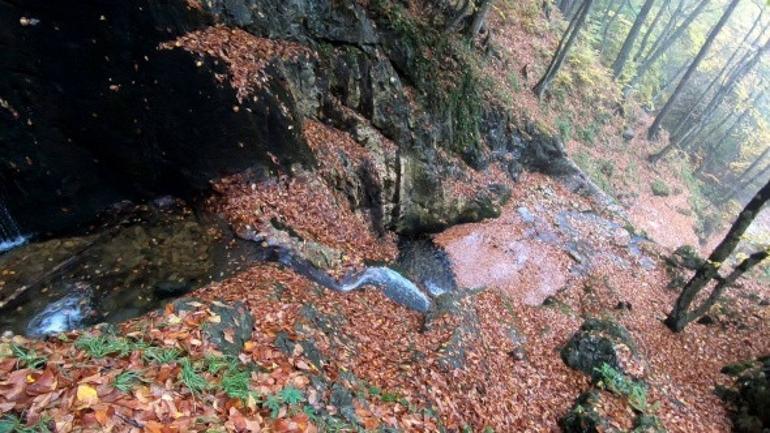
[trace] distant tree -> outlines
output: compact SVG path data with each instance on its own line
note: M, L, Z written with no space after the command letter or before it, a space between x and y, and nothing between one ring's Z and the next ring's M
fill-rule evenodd
M558 47L545 73L533 90L536 95L542 100L552 81L559 72L571 49L574 45L580 32L584 25L591 8L594 0L583 0L578 10L573 18L570 22L566 31L562 37Z
M647 134L649 139L654 139L658 137L662 124L663 119L666 117L681 94L682 91L707 54L717 36L721 31L740 2L742 0L731 0L718 22L710 32L706 40L693 61L690 65L674 91L664 106L657 115L649 129ZM658 159L654 155L649 159L653 162Z
M623 44L615 61L612 66L614 79L620 77L630 56L632 50L636 43L636 41L640 34L646 20L656 0L645 0L645 1L630 30Z
M611 30L615 22L620 15L623 8L627 3L624 1L617 1L616 7L613 11L609 8L612 6L612 2L608 2L608 5L602 18L603 27L602 34L601 44L600 49L600 53L602 56L606 52L609 38L608 37ZM611 16L609 16L609 12L613 12Z
M664 13L667 8L665 2L660 7L653 20L648 27L636 52L636 54L632 57L635 62L639 60L642 55L647 51L647 47L650 41L651 36L657 27L664 14Z
M684 34L689 27L705 9L710 0L701 0L679 25L676 25L679 17L683 12L684 1L680 1L679 6L672 16L662 33L650 49L650 54L645 57L636 69L635 74L626 87L625 93L627 94L636 87L655 64Z
M725 237L695 274L684 287L672 310L665 321L666 325L675 332L680 332L690 323L709 311L725 289L752 267L767 257L767 251L755 254L742 262L733 272L723 279L719 275L719 270L722 265L734 251L748 228L770 197L770 181L759 190L741 212ZM704 302L694 309L690 308L697 295L715 278L717 278L717 284Z

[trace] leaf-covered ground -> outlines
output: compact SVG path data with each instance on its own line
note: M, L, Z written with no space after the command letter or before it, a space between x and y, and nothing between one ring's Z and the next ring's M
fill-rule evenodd
M718 372L723 365L764 354L770 346L765 307L759 307L758 299L768 294L748 281L721 304L714 326L694 325L681 335L673 335L660 323L676 294L665 287L669 279L661 265L645 271L621 243L604 238L603 231L577 220L572 223L591 245L603 247L586 273L574 275L568 271L574 257L537 239L529 244L531 260L555 259L565 275L549 306L534 305L528 295L543 288L532 267L505 270L494 283L461 299L459 311L472 311L477 319L466 333L463 315L447 313L429 321L393 303L374 288L345 295L323 289L288 270L272 265L258 265L232 278L196 291L192 312L177 312L172 306L119 327L68 334L45 342L16 339L2 341L0 409L6 426L17 421L53 431L142 431L153 432L196 431L377 431L391 426L401 431L435 431L468 427L475 431L553 431L576 397L588 387L588 379L564 365L557 352L587 316L611 316L627 327L636 338L647 361L651 400L660 403L658 414L671 432L727 432L730 424L712 387L728 380ZM498 249L522 237L529 229L518 208L526 206L542 219L541 231L557 229L553 219L563 208L586 213L590 204L544 176L527 175L500 219L452 228L437 239L449 249L460 283L472 272L495 276L496 261L464 262L451 243L469 236L480 236L480 248ZM237 356L224 356L213 347L202 330L223 320L211 306L244 301L257 323ZM460 352L464 361L458 369L447 361ZM340 405L340 395L350 395L352 411ZM619 301L630 303L631 310L615 310ZM646 247L646 254L655 257L659 247ZM552 248L544 256L539 248Z

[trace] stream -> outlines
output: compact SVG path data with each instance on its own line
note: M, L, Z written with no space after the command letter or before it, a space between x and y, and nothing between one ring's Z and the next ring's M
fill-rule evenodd
M254 234L234 234L226 223L215 216L195 212L180 201L167 197L149 204L121 210L111 217L111 222L87 235L27 243L0 254L0 330L39 338L104 322L118 323L163 307L169 302L211 282L224 279L258 262L275 262L287 267L328 289L344 293L368 287L379 289L391 300L416 311L427 312L433 304L432 298L457 288L448 256L428 239L400 241L400 255L394 263L373 265L337 280L296 253L278 244L265 243Z

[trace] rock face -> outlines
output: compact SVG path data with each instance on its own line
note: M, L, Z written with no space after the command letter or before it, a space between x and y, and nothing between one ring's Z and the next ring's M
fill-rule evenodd
M509 191L492 183L467 196L455 192L452 185L469 183L473 172L500 161L514 178L525 167L562 176L580 176L559 142L532 125L517 128L507 111L478 95L468 74L461 79L460 93L446 96L447 104L430 104L408 96L427 82L418 66L424 59L416 44L423 29L410 27L399 13L401 5L376 0L365 7L353 0L268 0L133 2L89 0L80 8L36 0L11 0L0 6L0 43L5 49L0 64L4 78L0 84L0 174L8 207L25 232L43 236L69 231L82 226L110 204L123 199L142 199L169 193L186 197L207 189L211 179L257 166L270 173L298 166L315 167L315 159L303 133L304 120L321 121L351 135L376 158L366 169L340 174L337 185L358 206L367 207L381 216L383 227L407 234L437 231L453 224L496 216ZM287 41L305 48L301 56L266 58L257 73L245 74L246 80L258 78L260 83L246 91L239 87L237 59L226 59L227 46L203 48L196 53L174 40L217 25L245 32L259 44L265 41L278 48Z
M621 372L635 376L639 373L627 371L630 364L639 364L635 357L636 346L627 330L617 323L605 320L591 319L585 321L578 332L568 342L561 352L562 359L569 366L597 379L599 370L604 363Z

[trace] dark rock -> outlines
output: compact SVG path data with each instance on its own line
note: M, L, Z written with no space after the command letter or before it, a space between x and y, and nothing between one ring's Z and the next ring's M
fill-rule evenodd
M243 302L238 302L227 304L219 302L203 303L194 298L185 298L174 301L174 311L178 314L183 314L190 311L194 311L206 307L214 316L218 317L218 322L207 321L202 327L204 337L214 345L217 349L226 354L237 357L242 351L244 343L251 339L253 328L255 323L250 311Z
M0 81L0 94L19 115L0 109L0 177L3 181L7 205L26 233L46 234L68 231L91 220L99 211L122 199L150 198L169 193L186 197L208 188L211 179L256 165L274 166L268 152L276 156L281 164L312 162L312 155L301 137L301 119L296 114L291 96L278 80L269 80L265 89L243 104L237 114L230 109L236 103L234 90L214 77L223 70L208 62L197 68L193 57L182 50L157 50L158 44L213 23L210 17L188 6L184 0L174 0L158 4L144 0L132 3L90 0L79 11L65 4L35 0L5 5L0 12L0 45L5 46L0 66L4 79ZM34 16L40 20L39 26L19 26L18 16Z
M742 363L738 369L735 365L724 368L737 374L734 384L731 388L723 390L721 395L728 405L730 409L733 421L734 431L738 433L763 433L770 430L770 386L770 361L767 357Z
M577 400L575 404L569 412L559 421L564 433L607 433L611 432L620 433L615 429L609 426L608 421L600 415L596 408L600 401L600 396L598 391L592 390L581 395Z
M625 301L621 301L616 305L615 309L620 310L632 311L632 304L629 302Z
M580 329L569 341L561 351L562 360L570 367L581 371L595 379L599 377L597 371L604 363L621 372L625 372L620 363L622 350L631 351L632 357L636 350L635 344L627 330L617 323L605 320L589 319L583 323Z
M154 293L159 297L163 298L176 297L183 295L191 290L192 287L190 283L186 281L165 281L156 285L154 289Z
M622 136L624 140L629 141L635 138L636 134L635 130L631 128L628 129L627 129L623 132Z
M698 325L699 324L706 325L712 325L716 323L716 320L710 315L705 315L701 317L697 320Z
M522 361L527 359L526 351L522 348L517 348L513 350L510 353L511 358L516 361Z

